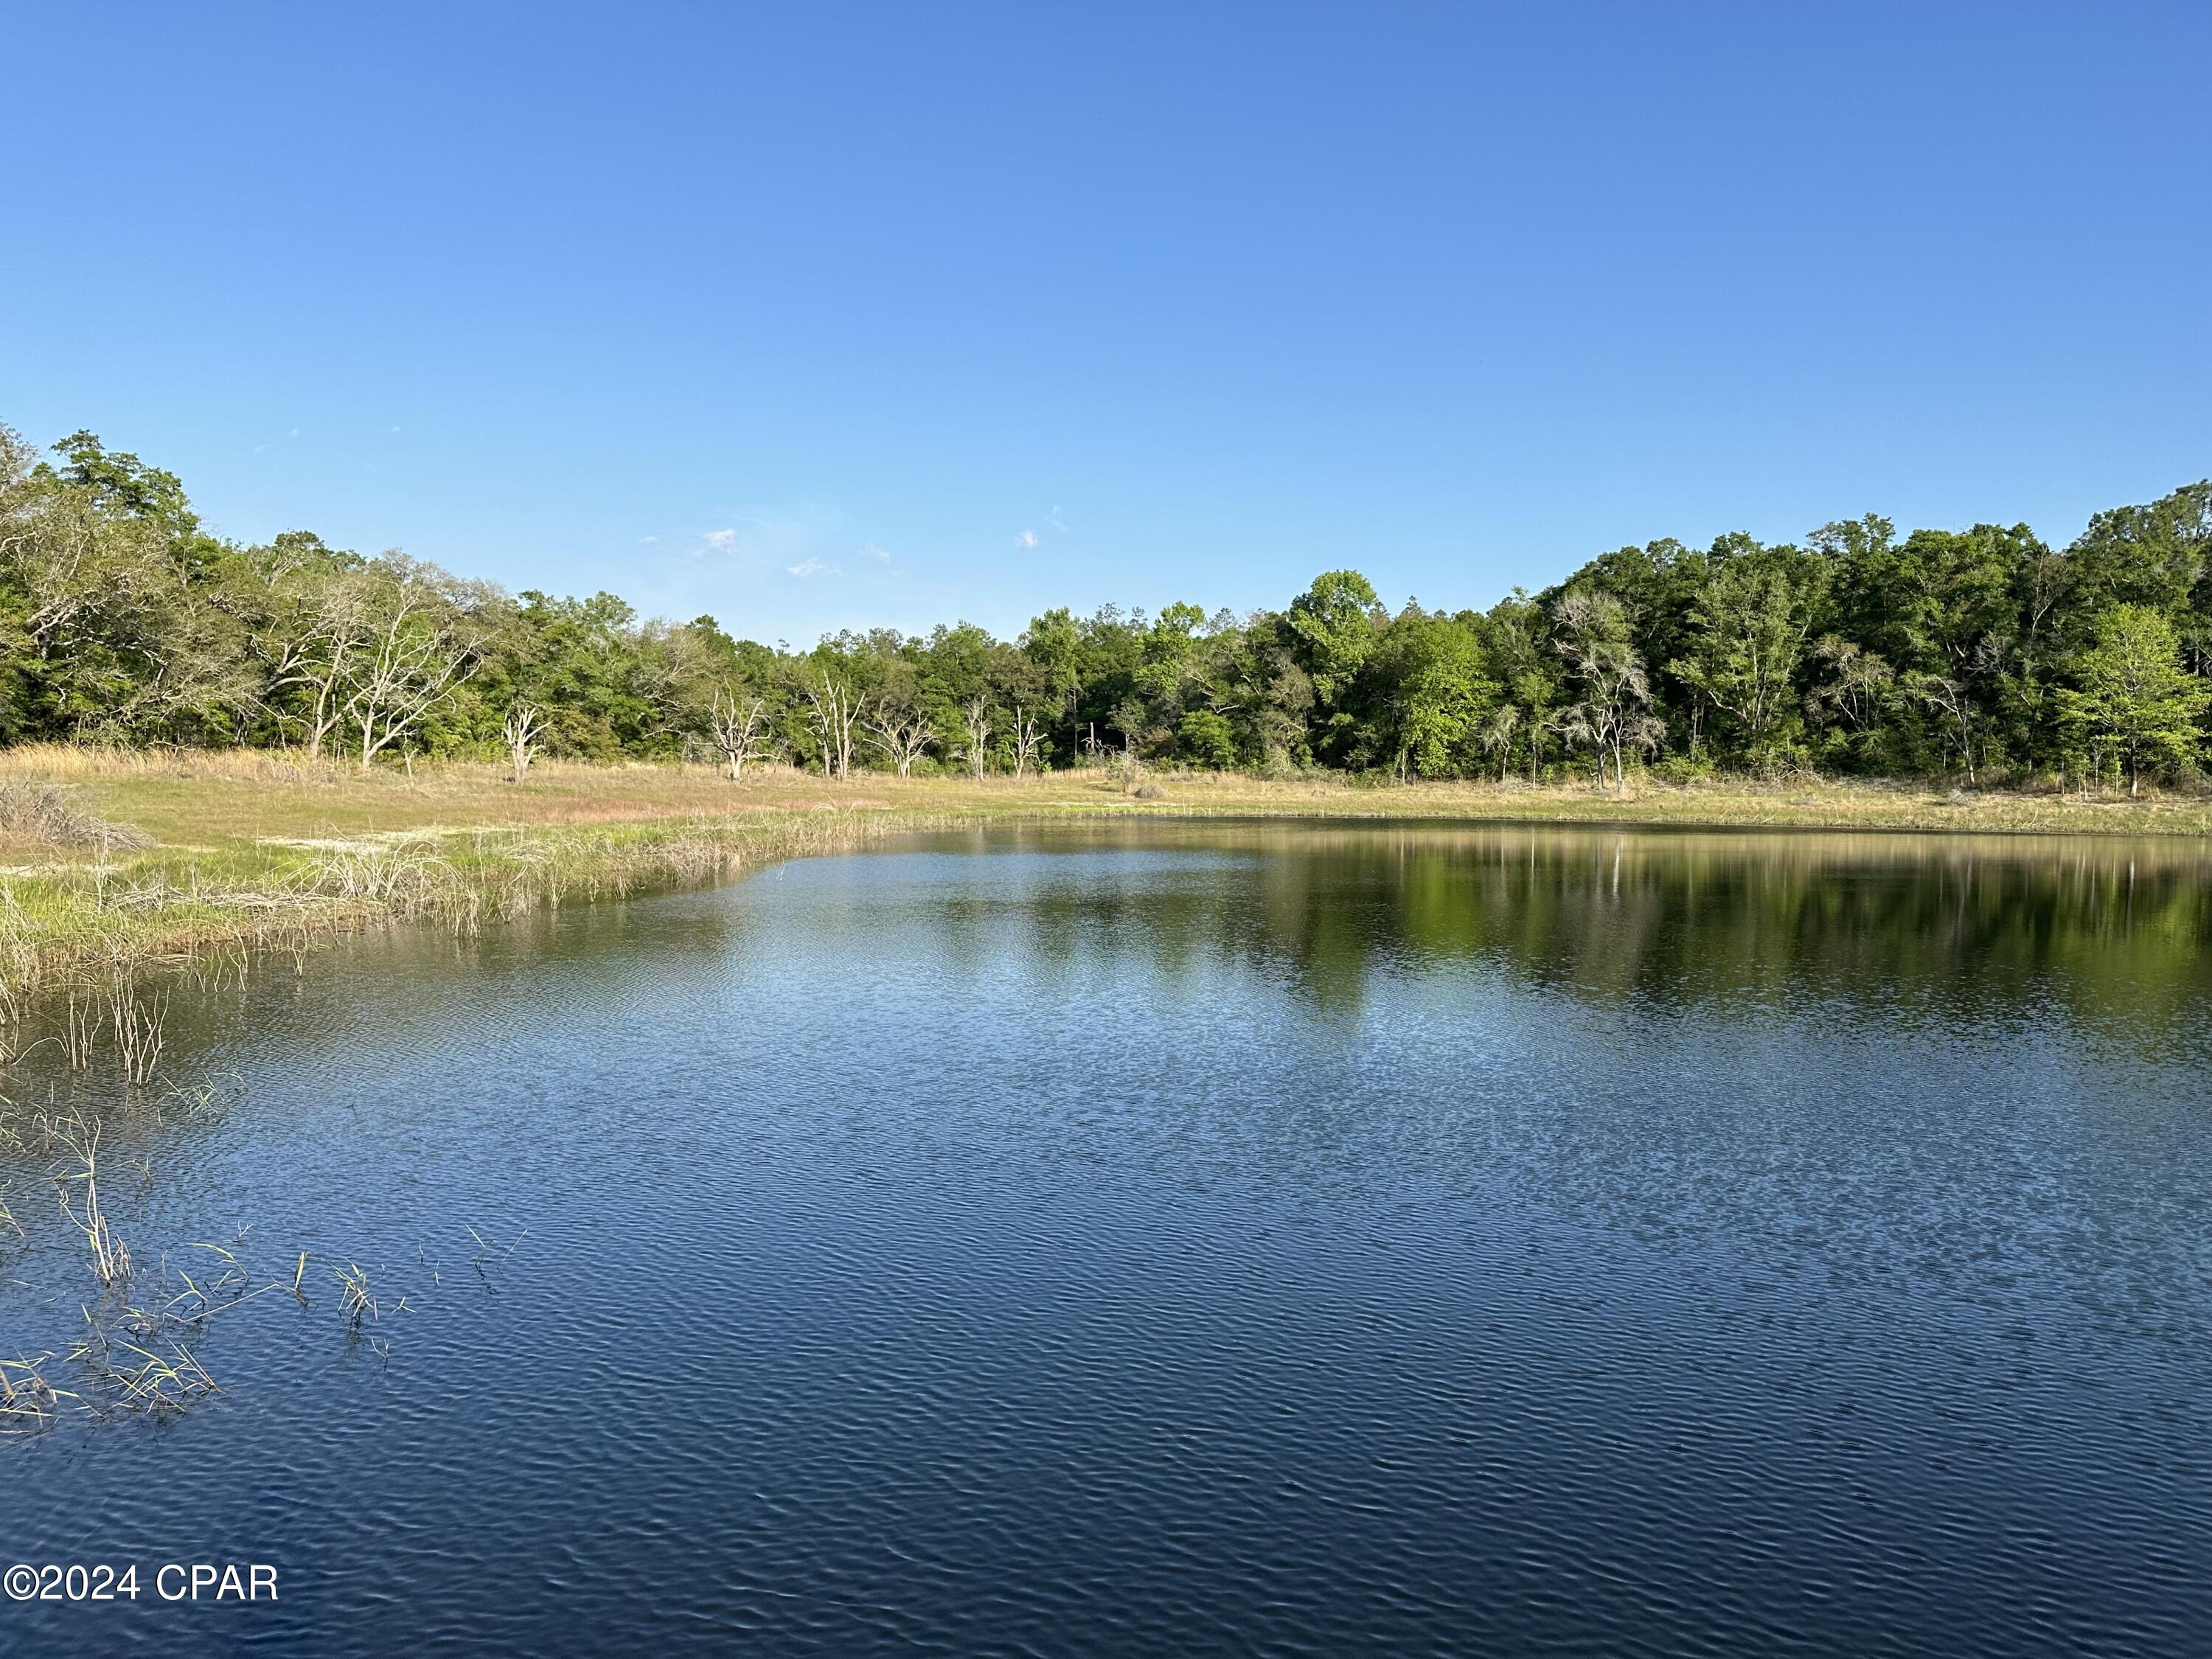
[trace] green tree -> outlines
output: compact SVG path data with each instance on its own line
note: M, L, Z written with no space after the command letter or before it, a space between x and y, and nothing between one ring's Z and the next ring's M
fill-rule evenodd
M1771 762L1797 720L1797 677L1815 611L1820 569L1791 549L1762 549L1749 544L1742 550L1716 556L1692 606L1690 651L1668 665L1668 671L1729 719L1744 756L1760 765Z
M1378 599L1370 582L1356 570L1323 572L1291 605L1285 619L1291 635L1302 649L1303 663L1318 701L1333 704L1350 685L1376 642Z
M1177 726L1178 744L1182 753L1194 763L1218 770L1230 769L1237 762L1236 729L1226 716L1209 709L1197 708L1185 713Z
M2094 745L2106 745L2127 765L2131 798L2138 794L2145 763L2177 763L2189 758L2203 741L2199 720L2212 696L2212 688L2187 673L2181 666L2174 628L2162 614L2148 605L2121 605L2109 608L2100 620L2095 644L2080 654L2075 668L2075 687L2062 689L2056 696L2068 722Z
M1410 602L1377 643L1371 666L1372 688L1388 748L1399 778L1451 776L1471 769L1478 727L1498 698L1498 686L1488 671L1481 643L1474 628L1454 618L1427 614Z

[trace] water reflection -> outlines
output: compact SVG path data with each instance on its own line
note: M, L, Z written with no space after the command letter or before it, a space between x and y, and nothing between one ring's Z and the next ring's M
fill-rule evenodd
M2177 1020L2195 1024L2212 988L2212 848L2195 841L1682 833L1553 828L1185 823L1067 827L933 837L933 851L1040 854L1117 850L1124 859L1054 880L1048 863L1028 884L944 897L936 906L953 939L984 949L1011 917L1024 928L1024 948L1047 959L1078 960L1101 951L1137 952L1170 974L1222 951L1279 969L1318 1006L1358 1003L1376 975L1474 958L1529 981L1595 1000L1682 1007L1877 994L1886 1006L2058 1006L2112 1030L2168 1034ZM1212 873L1226 863L1245 867L1236 882Z

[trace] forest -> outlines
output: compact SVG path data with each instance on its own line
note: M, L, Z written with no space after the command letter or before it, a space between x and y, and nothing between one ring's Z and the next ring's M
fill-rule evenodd
M46 453L0 426L0 741L291 749L313 763L410 766L416 757L497 759L520 782L535 757L713 760L740 781L747 766L774 759L824 772L1014 774L1097 763L1396 779L1575 780L1620 789L1640 775L1680 781L1717 774L1950 778L1966 787L2203 787L2212 684L2212 481L2097 514L2071 544L2053 549L2024 524L1899 533L1879 515L1823 524L1795 545L1726 534L1702 550L1664 538L1601 554L1553 587L1511 592L1484 611L1388 605L1354 568L1324 572L1279 610L1047 610L1012 641L962 622L917 634L845 631L801 651L744 640L715 619L650 620L617 597L512 593L392 551L364 556L300 530L243 546L204 526L176 476L77 431Z

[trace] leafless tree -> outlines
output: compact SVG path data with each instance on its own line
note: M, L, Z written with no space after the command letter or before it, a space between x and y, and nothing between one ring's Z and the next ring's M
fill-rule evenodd
M541 710L531 703L519 700L511 706L502 727L512 764L511 781L517 786L522 785L547 729Z
M1023 776L1028 766L1036 762L1044 738L1034 714L1018 703L1013 709L1012 735L1015 757L1015 775L1018 779Z
M934 737L932 723L921 713L910 707L896 707L881 701L866 722L872 741L892 763L899 777L909 777L912 763L924 753Z
M1557 603L1554 614L1562 629L1559 649L1583 688L1583 699L1566 713L1561 729L1571 743L1587 743L1597 752L1599 787L1603 787L1607 757L1611 757L1616 792L1626 793L1624 750L1656 748L1664 726L1646 712L1653 697L1643 661L1631 642L1625 612L1618 599L1601 592L1583 589L1570 592Z
M768 709L765 699L757 696L741 698L732 689L726 686L715 691L709 718L712 740L728 764L730 781L740 781L744 763L764 754L763 744L768 720Z
M990 706L987 699L978 696L967 706L962 715L963 728L967 740L966 747L974 775L979 781L984 775L988 756L987 745L993 731Z
M1970 787L1976 787L1978 781L1972 749L1973 721L1976 710L1971 692L1960 679L1923 672L1908 676L1907 687L1911 695L1945 717L1947 734L1952 726L1956 728Z
M710 696L718 666L694 629L652 620L636 626L637 649L627 654L625 688L641 708L640 733L646 738L679 738L692 728L702 696Z
M1807 701L1813 710L1833 709L1852 731L1863 730L1879 714L1881 698L1896 676L1882 657L1835 635L1825 635L1814 645L1814 655L1831 665L1834 678L1813 690Z
M247 589L243 602L252 616L252 647L263 677L258 703L276 712L281 726L300 730L311 763L318 760L346 715L346 687L358 653L369 647L375 637L374 615L368 599L374 577L349 556L337 553L311 535L289 533L270 545L249 550L240 580ZM294 713L278 704L278 693L297 688L305 698L305 708Z
M805 684L805 691L810 705L810 716L821 738L824 774L843 780L850 777L854 726L864 714L867 699L865 694L856 694L849 684L825 669Z
M447 701L477 667L483 640L468 611L479 592L404 555L386 554L373 562L368 602L375 629L370 642L354 655L344 706L346 719L360 733L359 765L366 772L377 754L414 732L430 713Z

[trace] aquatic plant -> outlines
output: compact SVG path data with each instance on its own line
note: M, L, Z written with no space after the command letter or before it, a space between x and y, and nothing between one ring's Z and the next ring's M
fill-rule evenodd
M84 1237L90 1251L94 1270L104 1287L112 1290L128 1279L132 1267L131 1252L115 1235L100 1205L98 1180L98 1156L101 1127L98 1121L75 1116L64 1121L59 1133L73 1165L55 1172L62 1214Z
M40 1433L54 1426L58 1419L60 1400L79 1398L70 1391L58 1389L44 1376L42 1367L54 1358L50 1352L30 1358L0 1360L0 1435L17 1436Z
M143 992L136 975L119 968L112 975L108 992L109 1027L125 1075L132 1082L143 1084L151 1079L162 1051L169 994L167 989L149 994Z

